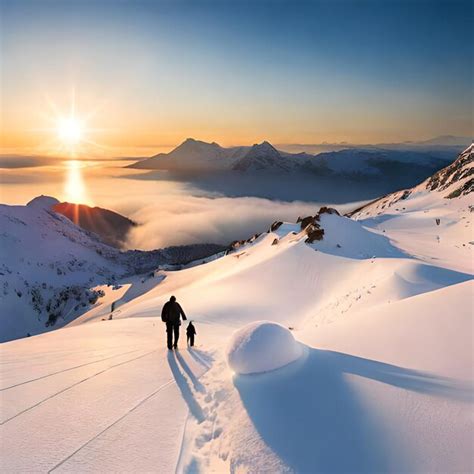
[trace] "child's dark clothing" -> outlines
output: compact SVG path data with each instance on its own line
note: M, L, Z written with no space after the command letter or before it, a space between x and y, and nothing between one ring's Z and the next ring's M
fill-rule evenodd
M190 322L186 330L187 337L187 341L190 346L194 346L194 336L196 335L196 331L194 325Z

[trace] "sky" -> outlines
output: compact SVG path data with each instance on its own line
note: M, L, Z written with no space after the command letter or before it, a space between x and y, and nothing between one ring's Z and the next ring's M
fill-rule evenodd
M425 139L444 134L471 136L473 132L473 9L471 1L347 0L302 1L256 0L171 1L123 0L0 0L1 129L0 134L2 148L52 150L58 135L58 121L69 114L72 102L90 146L119 149L172 147L189 137L227 145L256 143L265 139L275 143L306 143L335 142L370 143Z

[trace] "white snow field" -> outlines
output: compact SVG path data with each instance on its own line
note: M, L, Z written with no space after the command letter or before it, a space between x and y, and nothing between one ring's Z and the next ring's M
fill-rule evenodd
M468 192L447 200L447 191L421 189L399 204L374 212L361 209L354 219L326 213L318 215L317 226L324 230L323 238L307 244L307 232L298 224L285 223L221 258L185 270L161 272L155 282L126 297L131 286L116 294L120 304L111 321L98 305L66 328L1 345L1 472L238 472L341 472L472 472L473 406L472 314L473 310L471 196ZM226 362L227 349L236 333L247 325L264 319L288 328L304 354L287 365L265 373L237 374ZM179 351L167 353L160 307L174 294L197 329L197 347L188 349L182 333ZM271 357L288 347L276 337L274 347L265 340L257 357ZM111 288L105 296L108 303L114 299Z

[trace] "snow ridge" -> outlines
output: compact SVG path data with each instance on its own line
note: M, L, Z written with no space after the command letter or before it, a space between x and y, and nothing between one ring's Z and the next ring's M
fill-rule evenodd
M403 211L407 209L407 206L411 208L425 208L442 205L441 202L444 199L461 199L461 206L468 207L469 203L464 198L474 191L474 147L472 144L458 156L454 162L437 172L415 187L391 193L376 200L348 214L355 219L368 218L396 211ZM394 208L395 204L399 207Z

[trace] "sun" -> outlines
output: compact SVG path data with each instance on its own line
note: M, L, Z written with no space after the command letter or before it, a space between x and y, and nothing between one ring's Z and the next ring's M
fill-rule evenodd
M74 117L70 117L68 118L62 118L58 120L57 127L57 132L59 140L65 145L69 146L73 146L77 144L82 140L84 131L83 126L80 120Z
M101 133L106 129L93 127L91 122L96 115L103 107L103 101L97 102L93 109L88 112L80 111L76 105L76 97L75 90L73 87L69 104L62 104L62 107L58 106L54 101L50 99L49 95L45 95L45 102L48 107L40 112L43 117L46 126L34 129L48 136L45 141L41 146L49 153L53 153L59 156L67 156L74 159L84 154L99 151L101 154L105 147L92 138L96 135Z

